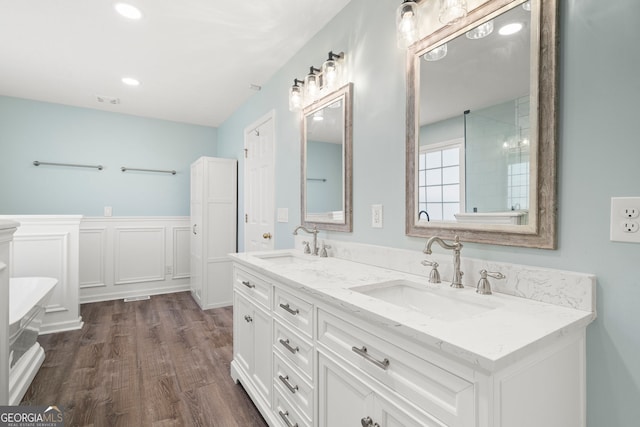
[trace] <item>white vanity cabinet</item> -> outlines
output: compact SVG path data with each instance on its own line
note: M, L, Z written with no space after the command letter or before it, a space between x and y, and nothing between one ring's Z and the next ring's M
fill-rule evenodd
M272 395L272 317L270 308L271 300L271 284L262 279L243 270L234 269L233 276L234 276L233 355L232 375L236 380L240 379L258 407L270 408Z
M590 315L512 297L494 296L496 304L504 308L505 321L512 319L505 331L513 335L496 335L495 328L501 327L503 317L494 317L490 322L480 317L472 317L473 322L487 322L480 328L465 322L465 344L482 347L489 339L500 352L502 346L514 348L495 359L460 347L454 348L436 335L421 334L419 323L412 329L378 313L387 307L379 304L378 310L361 307L352 292L336 292L333 297L322 294L339 287L345 278L354 282L375 267L342 266L342 271L354 269L354 276L336 274L336 282L318 265L320 280L309 285L296 282L296 268L269 269L266 263L236 262L234 270L234 358L231 369L232 377L243 384L270 426L326 427L347 426L380 427L585 427L585 327L591 319ZM513 347L511 343L539 323L546 334ZM551 313L566 322L552 328L547 321ZM547 312L547 319L526 314ZM429 322L429 318L416 317L419 322Z

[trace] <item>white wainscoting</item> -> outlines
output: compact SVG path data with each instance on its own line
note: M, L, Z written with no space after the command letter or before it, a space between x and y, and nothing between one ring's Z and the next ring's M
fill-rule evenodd
M80 226L80 302L84 303L184 291L189 290L190 270L190 232L189 217L85 217Z
M12 277L41 276L57 278L58 282L47 306L40 333L58 332L68 330L80 329L83 323L80 315L79 302L79 227L82 216L78 215L17 215L13 216L3 215L0 219L10 219L20 223L10 249Z

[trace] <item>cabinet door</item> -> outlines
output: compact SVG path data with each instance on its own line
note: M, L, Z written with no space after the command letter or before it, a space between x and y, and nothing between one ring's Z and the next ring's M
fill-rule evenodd
M233 336L234 344L234 359L245 372L247 374L251 375L253 367L254 348L253 341L254 328L253 327L253 305L238 293L234 291L234 332Z
M253 305L253 313L252 317L253 321L253 365L252 378L256 387L262 395L269 405L271 401L272 373L272 333L271 318L270 314Z
M363 419L373 418L373 395L371 389L359 381L326 355L319 353L318 358L319 377L318 381L319 427L351 426L363 426Z
M191 291L199 302L202 303L202 289L203 257L202 251L203 241L202 234L203 228L202 219L202 214L203 206L202 202L203 182L203 162L200 160L191 165L190 186L190 224L191 228L190 251L190 281Z
M405 403L392 402L382 398L379 396L375 396L373 422L385 427L446 427L446 424L439 421L422 413L418 413L415 409L411 408Z

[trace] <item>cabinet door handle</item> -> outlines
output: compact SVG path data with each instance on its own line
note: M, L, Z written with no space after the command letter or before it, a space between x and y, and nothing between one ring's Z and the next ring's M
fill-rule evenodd
M289 419L289 413L288 411L282 412L284 411L279 410L279 414L280 416L288 427L298 427L298 425L297 423L293 424L291 422Z
M197 224L193 224L193 234L196 235L197 235L197 229L196 231Z
M290 343L289 339L283 340L284 339L279 339L279 342L288 350L292 353L294 354L298 352L299 351L299 347L292 347L290 344Z
M299 310L297 309L295 309L295 310L290 307L289 303L285 304L280 303L279 306L289 313L295 316L295 315L299 314Z
M384 370L388 368L390 363L389 359L386 358L381 361L377 360L370 355L367 350L366 346L363 346L360 348L354 346L351 351L353 351L367 360L377 366Z
M247 323L252 322L252 320L253 320L251 316L247 315L245 315L244 318Z
M377 423L374 423L372 419L368 416L361 419L361 423L362 427L379 427L381 426Z
M286 376L279 375L279 378L290 391L291 393L295 394L298 389L298 387L296 384L295 386L290 383L289 381L289 377L288 375Z
M249 288L255 288L255 285L252 284L248 281L242 281L242 284Z

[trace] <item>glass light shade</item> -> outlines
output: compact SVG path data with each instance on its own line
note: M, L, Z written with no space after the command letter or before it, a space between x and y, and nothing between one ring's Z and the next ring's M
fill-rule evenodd
M530 1L526 1L526 2L522 4L522 8L527 11L530 11L531 9L531 3Z
M401 4L398 8L396 14L397 42L399 48L405 49L418 40L419 35L418 28L418 5L413 1L408 1Z
M494 23L492 19L474 28L466 33L466 37L473 40L477 39L481 39L489 35L493 32L494 28Z
M331 59L324 62L322 66L322 72L324 79L324 87L330 91L338 87L340 83L340 79L341 67L339 62L333 59Z
M456 23L462 19L467 16L467 4L466 0L440 0L439 21L444 24L449 25Z
M448 48L446 43L443 44L427 52L423 55L423 59L430 62L435 61L437 61L443 58L447 55Z
M305 91L305 102L310 103L316 100L320 89L319 84L318 75L311 73L305 77L304 85Z
M324 119L324 111L322 110L317 110L313 115L313 120L316 121L323 121Z
M302 110L303 100L303 92L300 86L295 85L290 88L289 97L289 110L293 112Z

